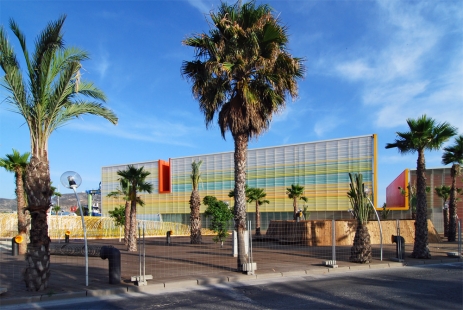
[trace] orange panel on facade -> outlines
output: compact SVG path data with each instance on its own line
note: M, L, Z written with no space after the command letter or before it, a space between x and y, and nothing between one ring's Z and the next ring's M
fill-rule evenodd
M170 163L170 159L168 163L167 161L159 160L158 163L158 167L159 187L159 193L171 193L171 182Z

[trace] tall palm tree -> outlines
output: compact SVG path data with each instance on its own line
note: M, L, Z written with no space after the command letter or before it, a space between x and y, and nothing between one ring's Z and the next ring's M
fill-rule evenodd
M443 202L443 213L444 233L444 237L448 237L449 219L448 213L448 209L446 205L447 200L449 199L451 188L450 186L442 185L441 186L435 187L435 191L438 197L442 198Z
M137 228L136 213L136 209L137 203L143 207L144 203L137 194L140 192L152 193L153 187L151 183L145 181L147 176L152 174L144 169L144 167L137 168L133 165L128 165L126 170L118 170L117 174L126 180L129 185L129 195L131 204L130 213L129 220L130 218L130 225L128 237L128 251L137 251L136 236Z
M119 178L119 187L114 191L108 193L107 197L121 198L125 202L124 211L125 216L124 225L124 244L128 247L128 238L130 227L130 185L125 178ZM141 200L136 202L141 205L145 203L138 197L136 198Z
M357 226L353 246L351 249L350 261L361 263L368 263L371 259L371 255L372 251L371 246L371 238L367 226L369 215L370 207L373 208L371 205L365 192L362 173L353 175L349 172L350 184L350 189L347 194L352 207L352 211L357 222Z
M89 58L87 53L75 47L65 48L62 29L65 21L65 15L55 21L49 23L36 40L34 53L30 54L26 46L26 39L16 23L11 19L9 24L12 31L19 41L24 57L25 68L24 75L12 46L9 42L4 28L0 26L0 66L5 74L1 83L8 93L6 100L12 107L12 109L24 118L30 132L31 154L30 164L26 170L25 187L31 219L30 241L26 257L27 267L24 274L27 289L33 291L44 290L48 285L50 273L49 254L49 247L50 239L48 235L47 212L51 202L52 191L50 187L50 172L48 154L48 141L51 134L58 128L83 114L91 114L104 117L112 123L117 124L117 117L113 112L102 105L105 100L105 94L90 82L83 81L80 74L81 62ZM92 99L86 101L87 96Z
M257 137L268 129L274 113L284 108L287 95L297 97L297 79L303 77L304 69L301 59L292 57L287 50L288 36L286 27L280 25L279 20L272 14L273 10L267 5L256 5L254 1L243 4L239 3L232 5L222 2L217 12L210 13L212 27L208 33L201 33L185 39L182 44L195 48L195 60L182 62L182 75L192 82L192 91L199 103L200 109L204 114L207 128L212 124L217 114L222 138L229 130L234 140L234 159L235 199L234 216L238 239L238 270L242 270L242 266L247 260L244 242L244 233L246 229L246 201L245 194L247 147L250 138Z
M25 254L27 249L27 244L25 240L27 240L28 228L28 223L26 219L25 209L26 207L26 200L24 190L24 173L26 168L29 163L29 159L30 153L28 152L21 154L18 150L13 149L13 154L7 154L5 158L0 158L0 167L2 167L6 170L14 173L16 186L16 190L15 190L17 202L18 231L18 232L22 237L23 242L19 244L19 254Z
M406 132L396 132L397 137L394 143L386 143L386 149L393 148L397 148L400 154L418 153L417 166L416 175L417 173L417 202L415 226L415 239L413 251L410 257L419 258L430 258L431 256L428 246L427 212L426 189L425 164L425 150L437 150L441 148L443 143L456 134L456 128L447 123L438 123L433 119L423 115L416 119L407 119L407 123L409 127L410 131Z
M260 206L264 204L269 204L270 202L269 200L265 199L266 195L265 190L261 188L251 188L250 187L248 196L247 201L249 203L255 202L256 210L256 235L261 235L260 231L261 227L261 224L259 206Z
M202 240L201 231L201 226L200 209L201 201L198 190L198 186L200 179L201 175L199 171L202 161L200 160L199 162L193 161L191 165L192 169L192 173L190 176L192 183L192 191L189 202L191 211L190 216L190 244L200 244Z
M304 187L299 185L300 184L292 184L291 187L290 187L286 189L286 194L289 196L287 197L293 200L293 219L297 221L297 211L298 213L297 206L297 200L302 200L306 203L308 201L307 197L303 196L304 192Z
M448 241L456 241L456 230L457 200L456 177L460 174L461 166L463 163L463 135L460 135L455 138L455 144L444 148L444 153L442 157L442 163L446 165L452 164L451 171L452 182L451 187L449 201L449 222L448 237Z

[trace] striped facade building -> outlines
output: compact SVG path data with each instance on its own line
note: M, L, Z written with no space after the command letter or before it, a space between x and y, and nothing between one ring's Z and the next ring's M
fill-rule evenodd
M293 206L286 194L286 188L295 183L304 186L304 195L308 198L308 202L299 201L298 207L302 209L306 205L311 213L309 219L333 219L350 218L349 209L350 205L346 194L349 188L349 172L363 174L365 184L376 192L376 135L364 136L255 149L249 149L247 156L247 186L264 188L270 203L260 206L262 227L265 231L268 220L292 219ZM152 183L154 190L152 194L141 193L146 206L137 208L137 214L140 219L155 219L159 213L164 221L168 221L188 223L190 210L189 201L192 188L190 176L192 162L202 160L199 190L201 198L207 195L212 195L232 206L234 201L227 195L234 187L234 165L233 152L220 153L174 158L167 161L159 160L136 163L131 163L137 168L142 167L151 173L145 181ZM102 210L103 214L123 204L122 200L107 197L108 193L117 189L119 185L117 171L126 169L128 164L102 167ZM254 220L255 205L247 204L248 220ZM205 211L205 206L201 205L201 213Z

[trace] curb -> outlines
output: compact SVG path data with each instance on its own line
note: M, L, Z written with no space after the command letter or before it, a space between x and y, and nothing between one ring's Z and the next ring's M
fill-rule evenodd
M333 273L349 272L372 269L382 269L409 266L432 265L446 263L463 262L461 258L436 260L426 262L421 260L409 262L394 262L353 266L347 266L336 268L330 268L314 269L258 274L252 275L238 274L230 276L205 278L159 283L153 283L146 286L122 286L110 289L106 289L88 290L75 292L51 294L46 294L21 298L16 298L0 299L0 306L23 304L76 298L105 296L112 295L121 295L131 293L143 293L158 292L165 289L180 288L214 285L223 283L246 282L259 279L267 279L287 277L300 277L310 275L319 275Z

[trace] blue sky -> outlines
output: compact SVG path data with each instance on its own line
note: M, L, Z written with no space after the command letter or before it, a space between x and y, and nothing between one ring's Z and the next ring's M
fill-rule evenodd
M441 122L446 121L463 130L463 1L302 1L265 1L271 5L282 22L289 28L291 54L306 59L307 74L299 84L299 97L288 101L285 111L274 117L270 130L248 145L254 148L378 133L378 203L384 203L386 186L406 168L416 168L416 155L401 156L396 150L385 150L384 145L395 140L395 132L408 130L404 120L426 114ZM83 78L92 81L107 94L109 107L119 116L119 123L116 127L103 119L87 116L71 122L54 133L48 142L52 183L58 186L61 173L70 170L78 171L84 181L79 190L97 189L103 166L228 151L233 151L233 140L229 134L224 141L217 126L206 129L203 117L191 93L191 85L181 76L180 69L183 60L193 60L193 49L183 46L181 42L186 37L209 29L207 13L220 4L215 0L75 1L43 1L1 0L0 5L0 24L6 28L17 53L21 54L16 40L8 27L9 18L13 18L25 34L31 52L36 37L49 21L55 20L62 14L68 14L64 29L67 46L77 46L89 52L92 58L83 63ZM30 149L28 129L21 117L9 111L4 99L6 94L3 88L0 92L0 158L11 152L13 147L23 153ZM0 198L15 198L13 173L0 171ZM442 151L426 153L427 167L441 167ZM70 192L61 187L61 193Z

